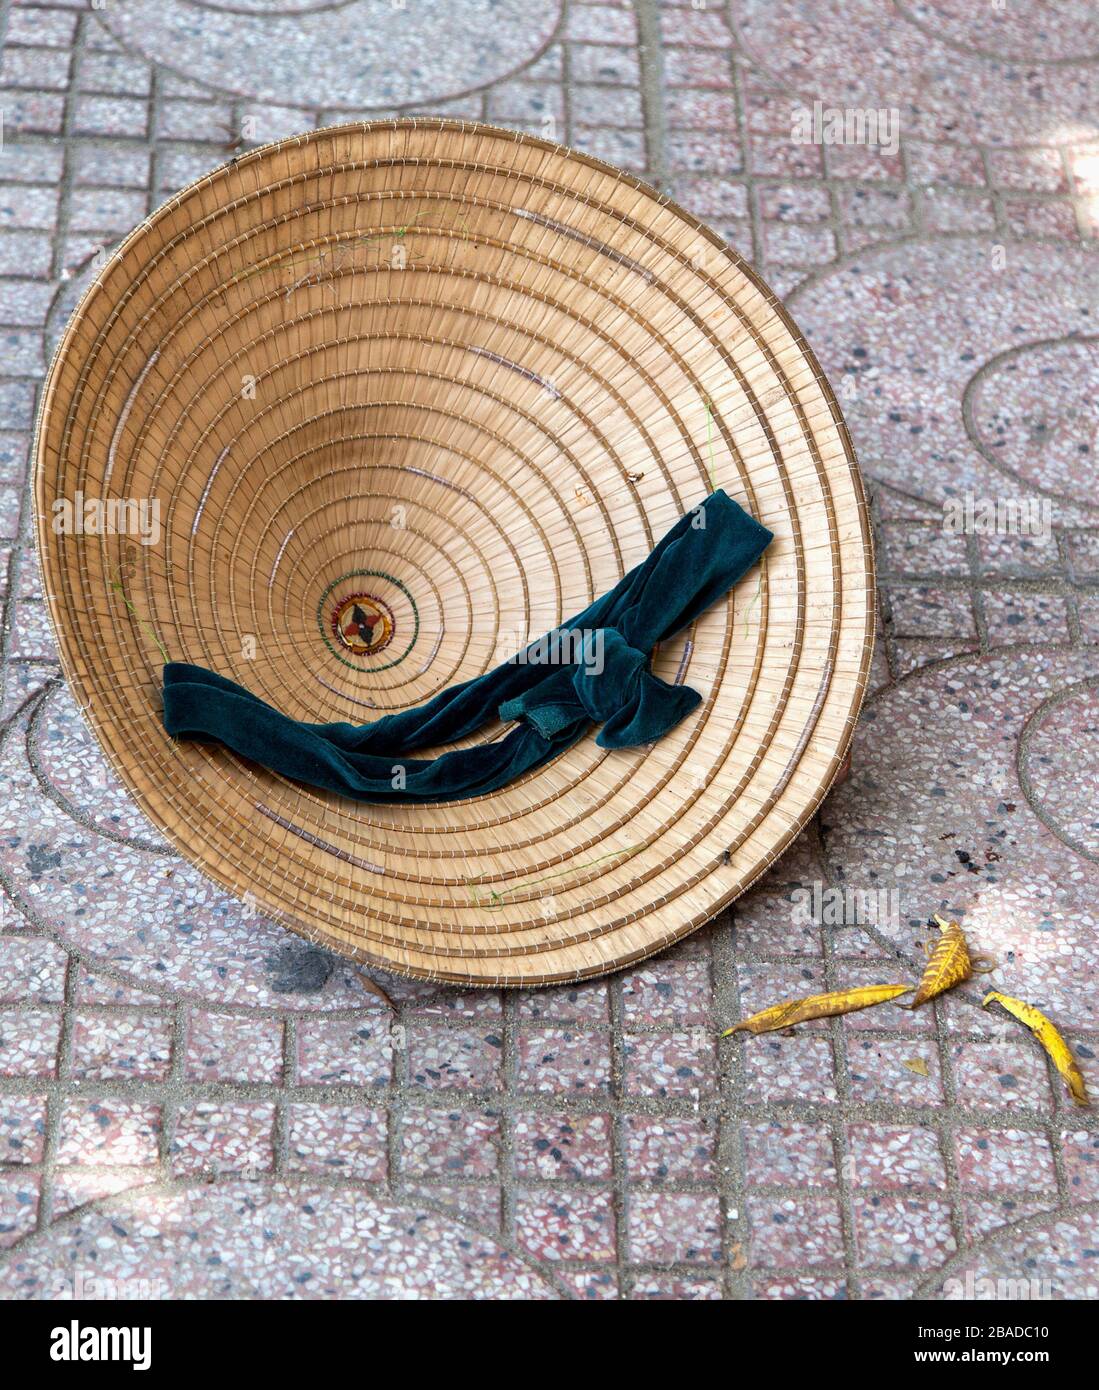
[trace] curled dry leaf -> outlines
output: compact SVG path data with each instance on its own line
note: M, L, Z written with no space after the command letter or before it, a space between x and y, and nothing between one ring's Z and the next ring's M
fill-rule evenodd
M784 1002L770 1007L724 1031L721 1036L728 1036L745 1030L755 1034L784 1029L800 1022L846 1014L889 1001L911 991L911 986L900 984L883 984L832 992Z
M1089 1100L1083 1075L1068 1045L1056 1027L1043 1013L1033 1006L992 989L981 1002L986 1009L991 1003L997 1003L1010 1014L1032 1031L1051 1059L1065 1083L1074 1102L1081 1106L1089 1106Z
M941 934L931 951L913 1001L907 1007L913 1010L971 977L973 969L965 936L957 922L947 921L937 915L935 919Z

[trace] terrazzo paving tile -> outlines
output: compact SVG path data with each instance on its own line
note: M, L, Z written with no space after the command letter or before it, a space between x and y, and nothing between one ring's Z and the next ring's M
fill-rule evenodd
M430 1028L418 1022L409 1037L409 1067L411 1078L418 1086L437 1089L498 1089L501 1085L501 1039L496 1032L484 1032L469 1028Z
M849 1178L855 1188L888 1188L926 1187L943 1190L947 1183L947 1174L938 1134L931 1129L856 1123L848 1128Z
M768 1121L755 1121L745 1125L746 1176L750 1186L833 1187L837 1180L834 1145L830 1129L825 1125L775 1119Z
M1074 1201L1099 1201L1099 1134L1082 1130L1069 1130L1061 1133L1061 1153L1067 1182Z
M517 1047L517 1084L520 1090L544 1092L606 1092L610 1084L610 1042L606 1032L573 1032L566 1028L533 1027L520 1034Z
M384 1085L389 1082L392 1064L393 1042L388 1019L372 1019L357 1021L308 1022L300 1029L298 1037L298 1080L304 1084L332 1084L349 1082L359 1085Z
M610 1115L567 1114L528 1112L516 1116L512 1128L515 1170L518 1177L527 1180L568 1179L610 1179L612 1171Z
M127 1078L146 1080L161 1080L167 1076L172 1048L172 1021L168 1017L152 1015L136 1016L98 1013L77 1017L73 1029L71 1065L73 1078L82 1081L106 1081Z
M635 1279L633 1286L632 1297L639 1300L652 1301L715 1301L723 1298L722 1283L716 1277L706 1278L665 1275L646 1275Z
M224 1172L269 1171L273 1162L272 1130L275 1114L275 1106L267 1102L232 1102L198 1101L181 1105L176 1118L169 1149L172 1168L176 1174L216 1174Z
M835 1197L822 1195L807 1197L778 1197L750 1196L746 1204L751 1224L751 1268L783 1269L795 1266L810 1270L817 1266L842 1264L844 1256L840 1207Z
M956 1251L957 1246L951 1225L949 1204L941 1199L885 1195L866 1198L856 1195L852 1202L856 1245L861 1263L871 1266L935 1267Z
M859 1038L848 1043L849 1072L852 1097L860 1103L885 1102L896 1104L937 1106L945 1102L937 1044L921 1039L875 1039Z
M640 1183L685 1182L712 1183L716 1173L717 1126L711 1120L630 1115L625 1118L624 1152L627 1171L632 1182Z
M61 1113L57 1160L61 1164L140 1165L157 1163L162 1111L157 1104L111 1097L100 1100L73 1099L65 1102Z
M745 1041L743 1066L746 1074L745 1099L752 1103L791 1101L833 1102L837 1099L834 1056L831 1041L826 1037L794 1036L787 1037L768 1036Z
M1051 1106L1049 1080L1045 1065L1038 1053L1011 1043L975 1043L956 1044L953 1049L953 1064L960 1102L977 1109L1025 1109L1048 1110Z
M44 938L25 936L0 937L0 1003L29 1002L58 1003L63 999L68 963L67 955L54 943Z
M11 1246L35 1228L40 1187L40 1180L36 1174L17 1170L11 1171L0 1170L0 1248Z
M537 1258L550 1261L569 1260L606 1262L614 1259L616 1224L612 1198L609 1192L554 1189L543 1190L533 1189L521 1191L516 1203L516 1233L520 1246Z
M999 592L983 596L984 610L990 642L1035 642L1066 641L1069 636L1068 616L1064 600L1056 595Z
M630 1259L643 1264L720 1264L722 1257L721 1241L722 1221L719 1200L712 1194L634 1191L630 1197L628 1219Z
M61 1015L59 1010L34 1007L0 1013L0 1076L13 1077L48 1077L55 1074L61 1029Z
M291 1185L239 1182L180 1190L147 1189L117 1197L88 1209L60 1230L25 1245L2 1269L4 1296L37 1297L70 1267L86 1263L93 1250L99 1276L117 1281L140 1278L152 1297L346 1298L383 1299L403 1296L449 1298L558 1298L563 1294L523 1256L441 1214L388 1204L354 1188L330 1189Z
M32 1164L40 1162L44 1152L46 1127L46 1097L42 1095L17 1095L0 1096L0 1164Z
M288 1168L292 1171L310 1172L377 1182L384 1180L387 1173L386 1116L384 1111L371 1108L298 1103L288 1107Z
M425 1109L407 1112L402 1117L399 1149L402 1172L408 1176L460 1176L465 1178L490 1177L497 1173L499 1164L498 1149L501 1139L501 1128L498 1116L450 1110Z
M709 1034L700 1029L692 1032L663 1035L626 1035L624 1041L625 1089L629 1095L685 1098L694 1102L716 1088L716 1057L714 1041Z
M1099 1199L1092 1120L1069 1106L1029 1034L978 1006L987 983L1036 1002L1064 1026L1089 1077L1099 1050L1095 897L1099 543L1095 539L1095 250L1099 243L1099 139L1094 12L1081 0L1055 8L849 4L841 17L800 0L731 0L727 6L502 0L433 7L203 5L145 0L95 11L68 1L10 8L4 64L5 189L0 225L0 568L12 591L0 653L0 1040L0 1292L67 1291L71 1270L93 1250L105 1276L149 1278L155 1296L897 1299L996 1295L1017 1278L1056 1298L1096 1297L1095 1216L1071 1209ZM871 688L848 779L780 863L708 931L613 980L510 996L377 978L396 1006L391 1015L353 967L250 914L170 853L106 766L57 674L23 502L34 409L46 361L90 276L94 255L169 194L250 144L313 125L400 111L495 119L617 162L668 189L761 267L809 337L838 393L871 489L884 602ZM956 915L998 971L913 1016L893 1006L778 1035L716 1042L717 1029L786 993L916 975L929 912ZM815 102L898 109L900 145L797 143L791 122ZM805 899L840 884L893 892L901 910L864 924L833 924ZM968 497L1040 519L1040 531L947 532L943 503Z
M283 1072L283 1028L277 1020L248 1018L195 1011L188 1020L184 1066L189 1081L277 1083Z

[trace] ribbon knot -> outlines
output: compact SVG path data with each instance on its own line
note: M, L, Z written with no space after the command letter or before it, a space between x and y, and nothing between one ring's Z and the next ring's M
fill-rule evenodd
M501 720L524 720L546 739L555 738L573 726L595 722L603 726L595 740L600 747L616 749L653 742L671 729L701 702L701 696L692 688L672 685L651 674L648 655L636 648L613 626L594 630L584 636L579 661L560 668L521 695L499 706Z

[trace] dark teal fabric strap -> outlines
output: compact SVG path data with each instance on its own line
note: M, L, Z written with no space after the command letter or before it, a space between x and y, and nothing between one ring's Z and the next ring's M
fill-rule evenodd
M513 659L472 680L449 687L424 704L359 726L341 722L314 724L291 720L239 685L204 668L181 663L164 666L164 726L175 737L219 741L242 756L294 780L365 802L440 802L480 795L497 789L548 762L583 736L593 723L602 725L595 741L607 749L652 743L683 719L702 700L696 690L663 682L648 669L653 647L682 629L725 593L758 559L773 536L720 489L680 519L642 562L590 606ZM470 736L497 718L519 722L504 738L422 760L408 756L423 748L435 748Z

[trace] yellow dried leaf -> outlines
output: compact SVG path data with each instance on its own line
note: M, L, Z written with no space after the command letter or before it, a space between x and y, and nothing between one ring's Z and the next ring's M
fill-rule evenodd
M927 1062L922 1058L916 1057L903 1060L903 1065L912 1072L924 1077L929 1077L930 1074Z
M966 940L961 928L957 922L947 921L936 915L935 919L941 934L931 951L914 999L907 1007L914 1009L970 978L973 971Z
M1030 1029L1048 1054L1065 1083L1072 1098L1079 1106L1089 1106L1089 1100L1083 1075L1068 1045L1054 1024L1038 1008L992 989L981 1002L986 1009L990 1003L997 1003L1010 1014Z
M728 1036L745 1030L755 1034L785 1029L797 1023L827 1017L842 1015L894 999L900 995L911 991L911 986L899 984L884 984L832 992L784 1002L770 1007L724 1031L721 1036Z

